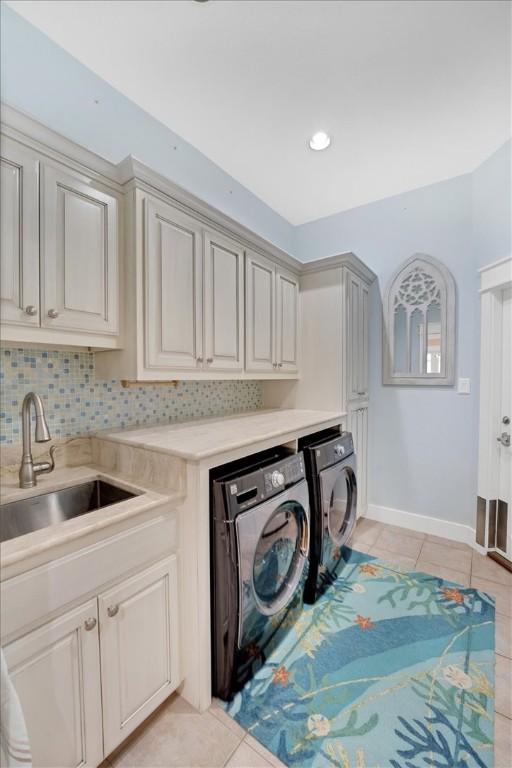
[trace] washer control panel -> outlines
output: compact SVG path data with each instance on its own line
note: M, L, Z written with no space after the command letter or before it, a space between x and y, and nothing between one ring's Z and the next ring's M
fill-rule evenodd
M273 491L282 490L286 487L299 481L304 477L304 464L302 452L289 457L279 464L265 469L264 474L264 486L266 495L273 495Z

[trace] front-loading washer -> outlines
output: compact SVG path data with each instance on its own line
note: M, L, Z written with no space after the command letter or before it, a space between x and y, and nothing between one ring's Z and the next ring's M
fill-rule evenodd
M310 493L311 527L309 569L304 592L304 602L313 603L337 577L343 564L342 555L342 548L349 540L356 522L357 508L356 456L351 433L347 432L337 433L328 432L300 440L299 446L303 449Z
M212 523L211 527L212 625L212 693L225 701L244 684L264 662L267 654L301 609L309 546L309 497L303 453L291 454L280 452L265 453L249 460L248 464L238 462L213 476L211 488Z

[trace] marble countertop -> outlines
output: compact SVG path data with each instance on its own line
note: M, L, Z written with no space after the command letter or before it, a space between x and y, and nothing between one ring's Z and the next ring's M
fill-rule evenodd
M93 466L82 466L78 467L63 467L46 476L40 475L36 488L20 489L16 477L2 481L2 504L29 498L86 482L97 478L105 480L137 494L134 497L82 515L3 542L0 546L0 559L2 570L20 561L43 553L52 548L72 542L89 534L130 519L153 508L171 503L181 504L184 494L180 492L171 492L163 494L127 481L117 473Z
M258 450L257 444L283 436L289 436L312 427L324 428L335 424L340 421L345 414L327 411L292 409L272 409L207 420L149 427L108 431L98 433L98 437L156 451L168 453L190 461L199 461L220 454L248 446L254 446L254 451Z

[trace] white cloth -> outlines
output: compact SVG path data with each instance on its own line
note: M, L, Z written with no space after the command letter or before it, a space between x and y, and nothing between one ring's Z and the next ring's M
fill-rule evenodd
M0 767L5 768L31 768L32 764L31 750L27 732L25 720L18 695L10 678L3 650L0 647Z

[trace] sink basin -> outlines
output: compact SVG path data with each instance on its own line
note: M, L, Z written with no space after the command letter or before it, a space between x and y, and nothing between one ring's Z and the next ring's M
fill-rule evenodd
M94 480L53 492L39 495L0 506L0 541L5 541L57 523L65 521L133 497L137 495L102 480Z

